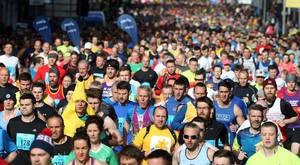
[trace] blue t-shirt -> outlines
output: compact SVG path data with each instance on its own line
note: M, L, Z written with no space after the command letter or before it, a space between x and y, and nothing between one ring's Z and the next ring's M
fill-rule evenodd
M0 156L5 159L8 155L9 154L12 152L16 151L17 149L17 147L12 140L11 140L6 131L0 128Z
M179 100L176 100L174 96L170 97L166 102L165 107L167 108L168 112L168 118L167 125L169 125L170 126L173 121L173 120L177 114L179 106L180 105L184 106L187 105L188 102L193 102L193 99L187 96L183 96L183 98Z
M136 104L137 103L135 103L131 101L129 101L126 105L122 105L119 103L113 104L113 106L117 115L118 119L118 128L121 134L122 135L123 135L123 131L125 120L126 122L127 113L129 109L133 109Z
M105 97L101 100L104 102L108 104L113 106L113 105L117 103L116 101L112 101L111 98L112 97Z
M261 137L259 133L258 134L254 134L250 133L249 129L251 128L247 128L238 132L237 136L236 136L238 144L241 146L242 151L247 153L248 158L252 156L252 155L256 153L256 147L255 145L261 141Z
M4 121L3 112L4 111L0 112L0 126L3 130L7 131L7 128L8 122ZM21 114L20 110L19 112L18 110L15 117L22 115Z

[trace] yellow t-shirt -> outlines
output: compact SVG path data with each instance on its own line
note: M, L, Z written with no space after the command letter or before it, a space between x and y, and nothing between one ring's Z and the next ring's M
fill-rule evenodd
M175 139L173 138L172 134L168 128L160 129L153 125L151 125L149 132L144 139L147 127L144 128L139 131L134 141L133 140L133 144L143 151L147 152L152 150L155 149L162 149L167 151L171 153L176 143ZM177 138L178 136L178 135L175 131Z

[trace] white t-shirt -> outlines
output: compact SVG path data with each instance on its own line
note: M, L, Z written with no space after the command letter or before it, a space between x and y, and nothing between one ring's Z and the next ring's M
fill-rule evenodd
M1 55L0 58L0 62L4 64L9 71L10 77L14 82L16 79L16 72L19 67L20 69L20 65L19 60L17 57L8 55Z
M223 79L228 79L228 78L234 81L236 80L236 78L234 72L230 70L231 71L228 71L222 70L222 71L221 79L225 80Z
M203 57L200 57L199 61L198 59L199 68L204 68L202 69L209 70L211 68L211 64L208 57L207 57L201 56Z
M162 71L167 67L162 63L157 64L154 69L154 70L157 74L158 75L162 75Z

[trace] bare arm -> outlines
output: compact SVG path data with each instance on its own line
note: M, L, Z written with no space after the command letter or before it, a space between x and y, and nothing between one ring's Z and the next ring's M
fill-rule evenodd
M237 124L240 126L245 120L243 116L242 110L236 105L234 107L234 113L236 117Z
M178 151L174 153L172 160L172 165L179 165L179 151Z
M5 159L8 163L12 162L16 157L17 156L17 152L15 151L16 152L11 152Z
M104 129L117 129L117 127L115 123L111 118L107 116L106 118L105 116L104 123Z

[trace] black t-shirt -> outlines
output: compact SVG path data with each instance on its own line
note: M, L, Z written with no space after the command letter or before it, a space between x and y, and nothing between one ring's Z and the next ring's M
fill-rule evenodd
M42 107L37 107L35 108L36 110L37 111L43 115L47 120L48 118L48 117L53 115L57 113L52 107L44 103Z
M17 137L17 133L30 134L35 135L35 138L46 126L45 122L40 119L37 117L35 117L35 118L32 122L28 123L24 122L21 120L21 116L17 116L17 117L10 119L8 124L7 129L8 134L16 144Z
M69 154L72 150L73 149L72 146L72 138L68 136L67 135L67 140L64 144L54 145L55 149L55 154L53 155L69 155Z
M105 71L104 68L99 68L95 66L93 67L92 67L91 71L94 77L97 77L104 78Z
M214 120L211 120L207 122L205 135L204 138L205 140L209 142L209 141L213 142L210 144L212 144L216 147L219 147L219 141L221 141L223 145L226 144L227 146L228 142L228 138L227 131L226 127L222 124Z
M256 98L257 89L249 84L244 87L240 86L241 85L236 85L233 89L233 94L238 97L242 99L245 97L249 98L248 99L248 101L246 103L248 107L255 102ZM244 101L246 101L245 99Z
M150 84L151 88L153 88L158 78L158 76L155 71L153 71L150 67L149 70L146 72L142 71L142 69L141 69L134 74L133 79L141 83L141 84L145 82L151 83Z
M33 141L40 132L45 128L46 128L46 124L42 120L37 117L31 122L29 123L24 122L21 120L21 116L20 116L10 119L7 128L7 133L16 144L18 149L19 153L16 158L11 164L15 164L18 165L20 164L25 165L30 164L29 149L30 146ZM28 148L25 151L24 148Z

